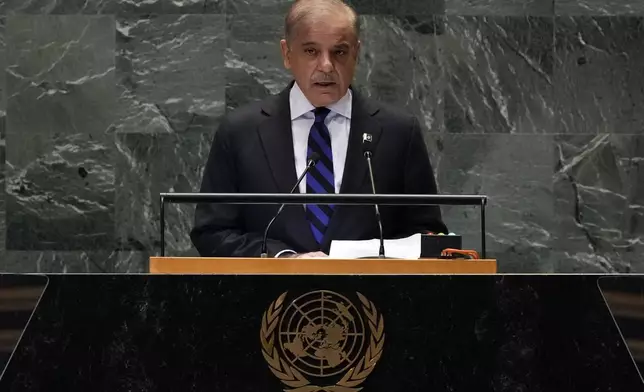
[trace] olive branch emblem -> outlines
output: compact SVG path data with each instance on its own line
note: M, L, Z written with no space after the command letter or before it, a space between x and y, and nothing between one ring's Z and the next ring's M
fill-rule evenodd
M383 316L379 315L373 303L360 293L356 293L362 305L363 312L367 316L370 333L370 341L364 355L355 366L349 369L335 385L327 386L312 385L310 381L299 371L294 367L288 364L280 355L276 346L275 331L279 321L279 317L283 309L283 302L288 292L284 292L274 301L270 305L263 315L260 332L260 338L262 349L262 353L272 373L284 384L291 389L284 389L285 392L358 392L363 388L358 386L363 383L374 369L376 364L381 357L383 350L385 338Z

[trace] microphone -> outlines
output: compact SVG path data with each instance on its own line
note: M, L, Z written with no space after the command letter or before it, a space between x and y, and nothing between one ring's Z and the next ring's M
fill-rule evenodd
M369 171L369 175L373 194L376 195L375 183L374 179L371 159L373 155L371 142L373 138L371 134L367 133L363 133L363 142L362 140L363 153L367 161ZM375 213L379 227L380 241L379 258L385 258L384 243L384 238L383 231L382 222L379 209L378 204L374 204L375 209Z
M317 163L320 158L319 154L316 152L312 152L307 162L307 165L290 192L291 194L295 191L310 169ZM284 208L286 204L285 203L280 206L277 212L268 224L265 229L261 249L261 257L264 258L268 257L267 250L267 238L269 230L272 225L276 219L280 214Z

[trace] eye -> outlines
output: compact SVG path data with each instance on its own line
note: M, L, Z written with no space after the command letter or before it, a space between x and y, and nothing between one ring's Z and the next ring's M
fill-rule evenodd
M316 54L316 50L312 48L307 48L306 50L305 48L305 53L311 55L312 55Z
M336 50L336 55L341 56L345 55L346 53L347 52L343 49L340 49Z

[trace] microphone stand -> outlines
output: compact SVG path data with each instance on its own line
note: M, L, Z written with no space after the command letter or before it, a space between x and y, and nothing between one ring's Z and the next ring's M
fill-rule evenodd
M378 204L374 204L377 221L379 228L380 239L379 258L385 258L384 241L382 222L379 209ZM367 160L368 168L372 190L373 194L376 194L375 183L373 175L372 162L371 163L372 152L368 150L363 153Z
M280 215L286 204L287 203L283 203L278 210L266 227L263 235L263 239L261 247L261 258L268 258L267 245L267 238L269 230L272 225L279 215ZM305 169L297 180L290 192L292 194L297 188L306 175L312 167L316 164L320 157L317 153L312 153L308 161Z

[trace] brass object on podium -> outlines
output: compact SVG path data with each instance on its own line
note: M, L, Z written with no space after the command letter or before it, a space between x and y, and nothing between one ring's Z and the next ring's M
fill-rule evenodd
M288 387L287 392L356 392L362 389L360 386L374 369L383 352L385 337L383 316L379 314L374 304L360 293L355 293L360 302L358 306L341 294L324 289L303 294L285 306L286 291L273 301L262 317L260 336L263 355L273 374ZM313 378L316 383L325 385L316 385L309 378ZM330 379L337 380L334 384Z

